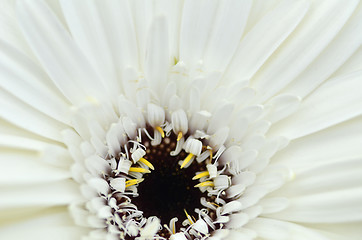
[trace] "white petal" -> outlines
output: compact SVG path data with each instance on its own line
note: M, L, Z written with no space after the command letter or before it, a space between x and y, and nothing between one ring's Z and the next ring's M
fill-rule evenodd
M119 94L120 90L119 74L116 70L120 67L114 60L112 55L118 51L110 44L118 30L109 31L109 29L113 29L118 26L121 22L112 21L112 12L110 6L112 1L105 2L101 5L98 1L88 1L85 3L78 1L60 1L60 3L70 31L74 40L92 65L93 69L95 69L102 78L101 79L110 93L111 91L113 100ZM105 8L106 9L111 11L104 12ZM124 33L124 35L129 35L129 33ZM109 19L104 19L108 17Z
M312 230L296 224L287 222L270 219L264 218L257 218L245 226L255 231L259 238L267 240L303 240L307 239L312 240L327 240L329 239Z
M180 60L185 62L186 65L191 67L195 65L201 58L210 33L210 29L212 29L214 15L217 7L217 1L203 0L200 1L186 0L184 4L183 14L182 19L181 25L180 40Z
M139 65L139 70L144 70L144 63L146 52L146 42L147 38L148 30L152 22L154 11L154 2L146 0L136 0L134 1L129 1L133 14L133 16L136 35L136 38L138 50L137 52L129 52L132 54L138 53Z
M344 222L361 221L362 219L361 215L362 209L361 205L362 197L362 187L357 187L355 188L350 188L313 194L292 198L290 200L290 207L281 212L275 214L278 219L284 219L290 221L312 223L333 223Z
M206 69L222 71L224 70L231 59L236 49L240 42L240 39L242 35L247 21L248 15L252 2L248 1L230 0L232 1L225 1L221 2L217 10L215 23L209 40L208 41L204 56L204 64Z
M260 203L257 204L260 204L262 208L262 213L265 214L274 213L283 210L289 206L289 202L288 198L282 197L275 197L273 198L265 198L258 202Z
M296 175L294 180L287 184L275 194L288 197L290 201L290 206L283 211L275 214L276 218L296 221L316 223L362 221L362 207L360 203L362 200L362 189L360 186L362 179L361 171L362 167L362 158L355 159L345 159L341 161L328 162L321 164L302 170L296 171Z
M66 209L61 209L61 212L57 212L57 209L51 210L46 211L43 216L39 214L40 215L29 219L23 219L23 221L15 223L2 226L0 233L0 239L14 240L27 239L44 239L65 240L63 239L72 240L78 240L88 232L88 229L77 226L72 223L73 222L71 218L68 214Z
M356 71L361 70L362 68L361 61L362 63L362 48L360 47L336 72L332 75L332 77L336 77L342 75Z
M110 189L109 185L108 185L107 181L102 178L90 178L92 179L88 179L87 182L89 185L90 186L96 190L97 190L97 192L106 196L107 196Z
M283 91L302 97L307 95L325 80L349 58L362 44L362 34L355 34L362 32L362 9L360 6L351 18L337 36L306 70L299 76L285 89ZM352 72L358 69L349 69L348 72ZM361 59L358 65L362 68Z
M166 85L170 59L169 52L169 44L167 23L165 17L161 16L155 18L149 30L148 34L147 49L145 63L145 77L152 89L157 92L163 92L165 84Z
M156 15L162 15L166 16L169 30L169 37L170 51L172 58L173 56L173 61L177 61L179 57L179 42L180 26L182 10L183 0L176 0L172 1L166 0L162 0L158 1L154 1L154 10Z
M331 162L339 160L343 161L350 158L355 158L362 155L362 135L360 134L362 131L362 118L360 117L338 125L316 133L293 141L282 151L276 154L274 158L273 158L275 162L280 163L294 169L305 169L318 164Z
M270 113L264 118L268 119L271 123L275 123L287 117L293 113L297 110L300 104L301 100L302 99L298 97L293 95L287 94L283 94L277 96L273 98L267 103L266 107L271 107Z
M66 102L57 96L58 93L53 91L41 81L49 81L49 79L43 71L34 63L24 55L8 45L0 42L1 53L0 56L0 86L4 89L41 112L55 119L64 123L69 123L69 114L66 114L69 110Z
M50 144L41 141L30 138L17 136L12 135L8 134L1 134L0 137L0 145L1 147L5 147L19 149L23 149L36 151L40 151L44 150L45 147L49 145Z
M345 240L346 238L350 240L360 240L361 234L362 236L362 231L361 226L362 222L355 222L353 223L324 224L304 224L304 225L317 230L330 237L330 239L337 240Z
M25 129L41 136L57 141L61 141L60 133L63 129L67 128L67 126L57 121L34 109L28 105L20 101L1 89L0 90L0 117L10 122L15 125Z
M15 8L16 2L9 0L5 0L1 2L0 11L0 39L15 48L19 50L29 56L33 56L23 37L20 29L18 25L16 17Z
M322 52L338 33L356 8L358 1L351 0L346 3L337 0L331 1L311 1L310 11L306 14L300 26L286 44L282 47L278 53L273 56L273 61L271 61L264 67L262 71L257 74L253 80L258 91L260 101L266 100L282 89L296 77ZM285 68L286 64L290 67ZM294 2L289 2L293 4Z
M247 214L245 213L236 213L229 216L231 220L227 223L226 224L227 228L234 229L240 228L242 226L246 224L249 220L249 218Z
M225 77L234 80L249 80L266 60L296 27L304 16L308 8L308 2L304 1L283 1L279 4L259 21L242 40L225 74Z
M307 98L303 102L297 113L282 121L275 126L279 133L291 139L301 137L350 119L362 114L362 95L360 94L358 89L362 88L362 71L358 71L350 74L346 76L342 76L336 79L331 80L323 85Z
M51 78L63 93L72 103L77 104L88 101L95 101L105 99L107 95L106 89L104 87L97 74L90 65L70 37L68 32L64 28L59 21L46 5L43 1L18 1L17 6L18 16L21 27L29 43L45 69Z
M2 152L0 155L0 186L15 186L27 184L34 184L47 183L50 185L54 181L64 180L70 178L70 173L68 170L57 167L51 166L42 161L37 154L26 153L18 151L19 152Z
M79 187L74 181L68 180L61 180L48 183L43 183L34 185L30 185L24 186L25 185L15 186L2 186L1 196L0 201L0 208L3 209L15 208L24 207L51 206L60 205L66 205L80 198ZM27 197L25 202L24 197Z

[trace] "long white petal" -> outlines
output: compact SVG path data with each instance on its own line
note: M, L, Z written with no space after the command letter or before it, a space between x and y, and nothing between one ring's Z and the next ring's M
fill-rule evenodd
M336 37L306 70L300 75L285 89L283 91L299 96L303 98L322 83L324 81L335 71L361 46L362 42L362 3L355 12L352 17L338 34ZM362 69L362 61L358 63ZM349 70L349 72L353 72L353 70Z
M307 136L291 141L287 148L273 156L273 161L284 165L290 168L296 169L300 168L304 169L321 163L356 158L362 155L362 134L361 136L362 128L362 116L316 133L311 135Z
M362 221L362 208L361 204L362 200L362 187L358 186L359 187L350 187L343 189L319 192L321 193L307 194L289 198L290 202L289 207L282 211L274 214L268 215L273 218L296 222L315 223L332 223L347 222ZM356 173L352 172L354 179L361 180L355 177ZM332 182L330 186L325 186L333 189L333 185ZM297 190L298 186L294 188Z
M107 30L115 26L114 22L105 22L102 10L102 5L98 5L99 1L89 1L85 2L77 1L69 1L60 1L64 15L68 24L67 24L74 40L92 65L92 68L96 70L101 77L100 80L103 81L105 86L110 93L113 99L119 94L120 90L119 74L117 72L118 67L112 56L112 49L110 45L111 36ZM101 4L106 4L111 1L107 1ZM130 33L125 33L123 34L127 35Z
M69 204L74 201L80 199L79 185L71 180L60 180L57 181L32 185L25 185L13 186L7 185L1 187L0 200L0 209L6 209L26 207L53 206L65 205Z
M281 90L303 71L322 52L338 33L356 8L358 1L354 0L346 2L342 2L338 0L329 0L327 1L312 1L310 8L313 11L308 11L306 15L301 23L299 28L295 31L287 43L281 47L280 51L271 57L273 57L253 79L254 85L258 90L259 97L258 101L266 100Z
M6 43L0 42L0 87L1 87L23 101L45 114L57 120L67 124L70 122L68 112L69 108L65 100L57 96L57 93L43 83L45 81L49 81L49 79L45 73L33 62L29 58Z
M239 44L247 21L248 15L252 2L248 1L230 0L232 1L225 1L221 2L221 6L219 6L215 17L216 19L215 25L208 41L204 56L203 56L205 68L213 71L218 70L222 71L226 68Z
M203 0L200 1L186 0L184 6L181 25L180 40L180 60L184 61L187 66L191 67L195 65L201 59L208 39L210 35L210 30L212 27L214 20L213 18L217 7L217 1Z
M67 126L57 121L34 109L28 105L20 101L11 95L1 89L0 90L0 117L20 127L44 137L57 141L61 141L60 131L66 128Z
M167 82L167 78L170 60L169 49L168 28L165 16L157 16L154 20L148 32L147 47L148 50L146 54L145 65L145 77L149 84L152 89L157 92L162 93Z
M232 60L225 73L226 80L238 81L243 80L249 80L261 66L280 45L296 27L304 16L307 10L309 5L307 1L302 0L300 1L283 1L279 4L259 21L246 35L242 40Z
M38 153L21 152L17 152L8 150L0 153L0 186L15 186L31 184L43 183L47 183L50 185L55 181L67 179L71 177L68 169L64 169L57 167L51 166L41 160L41 158Z
M299 110L288 118L273 126L277 132L291 139L298 138L315 132L353 118L362 114L362 96L359 92L362 87L362 71L358 71L329 81L315 91L303 101Z
M63 93L72 103L77 104L87 101L92 101L103 100L107 97L107 92L100 79L83 54L71 38L69 34L50 10L43 1L17 1L18 20L28 42L31 46L43 66L51 78Z
M327 238L317 232L302 226L293 223L271 219L265 218L257 218L249 223L246 227L251 229L255 231L260 239L267 240L307 240L305 239L312 240L329 240Z
M68 214L66 209L51 209L45 212L41 215L15 223L5 225L0 228L0 239L14 240L31 239L44 239L65 240L63 239L72 240L77 240L86 235L88 230L84 228L72 224L73 221Z

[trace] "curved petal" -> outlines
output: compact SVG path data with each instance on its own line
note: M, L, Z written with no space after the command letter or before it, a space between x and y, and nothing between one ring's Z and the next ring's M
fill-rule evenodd
M11 185L1 186L0 199L0 209L11 209L25 207L40 207L65 205L69 204L74 201L80 199L79 185L71 180L61 180L57 181L51 182L31 185L21 185L17 186Z
M42 161L38 154L35 153L15 151L5 151L2 149L0 156L0 186L21 186L29 184L34 184L45 183L52 184L51 182L68 179L72 176L71 175L68 169L64 169L57 167L51 166Z
M51 78L66 97L74 104L80 104L86 101L106 100L107 92L105 88L97 74L71 38L68 33L43 1L36 1L30 0L28 1L18 1L17 6L18 20L28 42L43 66Z
M311 1L310 11L308 11L300 25L286 43L280 49L277 53L272 56L272 61L270 61L253 77L253 84L258 90L259 97L257 101L263 101L271 97L286 86L288 84L311 64L336 36L353 13L359 0L344 2L337 0L329 0L327 1Z
M66 213L66 209L60 209L59 212L55 212L49 209L49 213L15 223L6 225L0 227L0 239L14 240L27 239L44 239L65 240L63 239L72 240L78 240L89 231L84 228L72 224L72 220L68 214Z
M273 162L284 165L290 168L297 169L305 169L318 164L336 161L343 161L346 159L353 159L362 156L362 116L335 126L298 139L291 141L289 145L283 150L275 155L272 160Z
M274 130L283 135L291 139L295 139L321 130L342 122L346 121L362 114L362 94L360 94L360 90L362 87L362 71L358 71L350 74L333 79L325 83L303 101L299 110L288 118L273 126Z
M329 240L328 238L311 229L293 223L271 219L265 218L257 218L244 227L249 228L255 231L260 239L267 240L306 240L304 239L313 240Z
M61 141L60 130L67 128L67 126L57 121L34 109L28 105L20 101L11 95L1 89L0 90L0 117L14 124L15 125L25 129L41 136L57 141Z
M322 53L310 65L307 69L287 86L283 91L299 96L303 98L311 92L330 76L358 50L362 43L362 4L360 4L358 8L349 20L344 27ZM362 60L359 63L360 68L362 68ZM353 70L349 70L349 72L353 72Z

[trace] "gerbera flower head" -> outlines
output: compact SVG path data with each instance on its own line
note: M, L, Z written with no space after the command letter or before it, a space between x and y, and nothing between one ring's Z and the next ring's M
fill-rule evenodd
M2 29L6 37L0 38L1 110L3 124L0 142L12 151L1 154L18 160L23 168L33 161L34 168L13 178L22 188L27 181L30 195L19 206L35 205L37 214L44 207L65 206L63 215L49 213L50 223L69 222L68 215L75 221L67 238L100 239L169 239L173 240L214 239L341 239L347 232L341 226L348 225L349 239L358 239L358 229L361 225L361 187L361 151L357 144L362 143L360 117L362 106L361 96L356 90L362 83L360 67L362 34L362 9L359 1L221 1L157 1L50 1L6 1L7 15L1 22L15 30ZM17 208L16 195L9 195L1 202L7 208ZM12 237L18 234L8 229L1 234ZM340 146L341 136L351 144ZM14 169L14 165L2 163L8 169Z

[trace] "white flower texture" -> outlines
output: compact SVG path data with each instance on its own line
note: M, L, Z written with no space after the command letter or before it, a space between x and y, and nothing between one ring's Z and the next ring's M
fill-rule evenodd
M26 0L3 0L0 6L0 239L140 239L200 239L331 240L360 239L362 235L362 52L362 2L355 0L254 0L153 0L118 1ZM134 201L143 195L138 190L157 169L153 165L157 164L151 152L168 147L171 151L161 150L171 157L183 156L176 167L181 171L200 166L192 178L202 197L198 208L188 209L178 223L171 215L169 223L153 216L145 216Z

